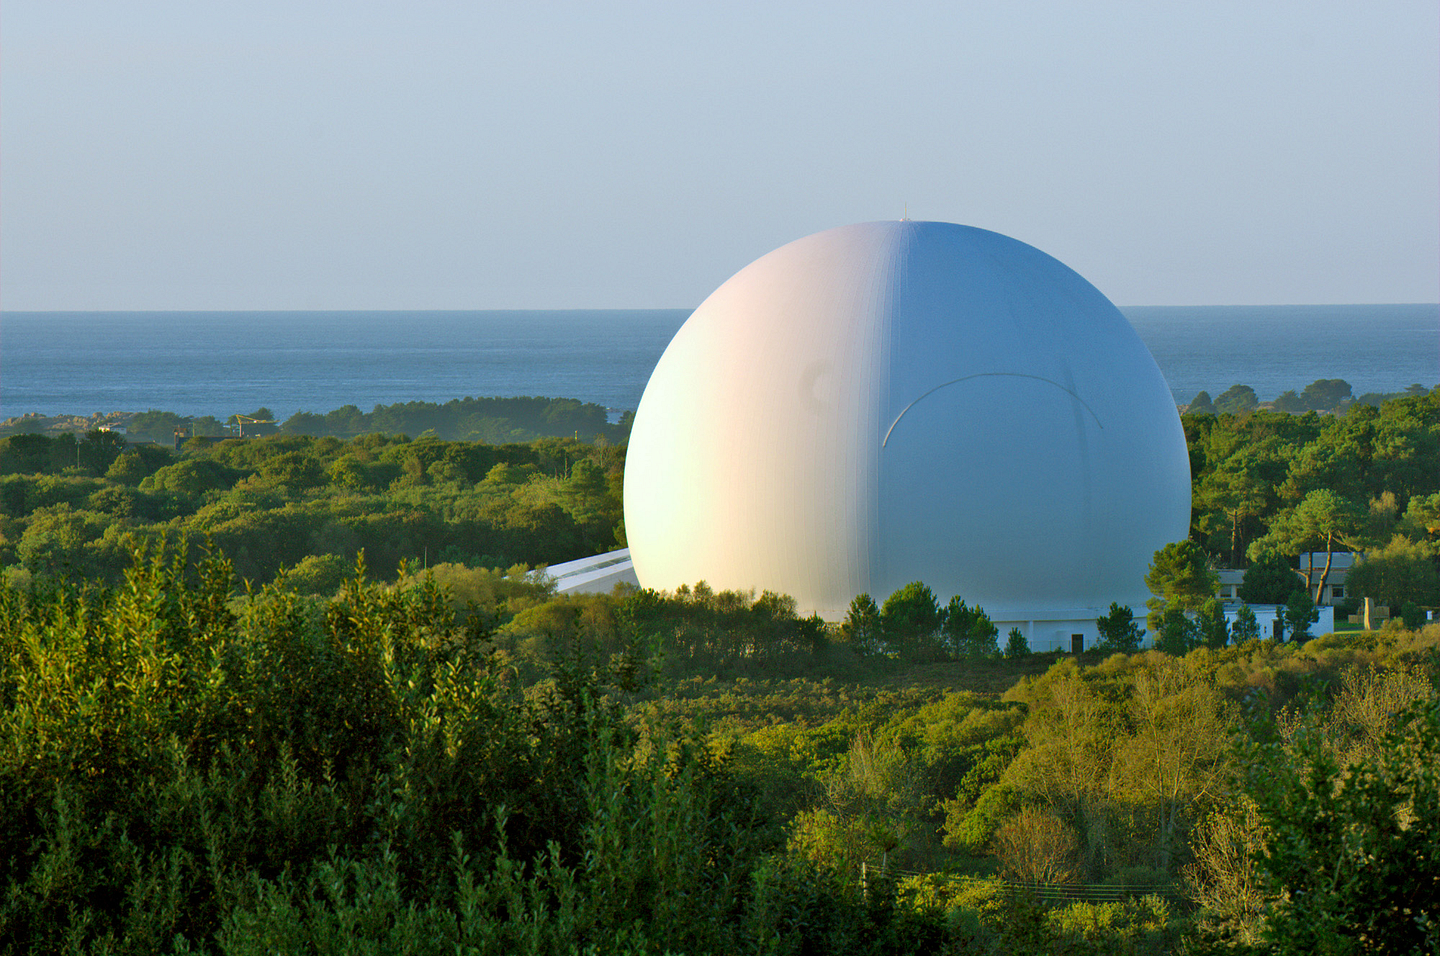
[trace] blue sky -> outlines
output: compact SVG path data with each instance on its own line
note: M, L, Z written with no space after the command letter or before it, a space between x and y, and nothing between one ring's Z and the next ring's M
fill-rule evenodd
M989 227L1035 245L1072 266L1120 305L1408 302L1440 300L1440 15L1433 0L1206 2L819 2L634 3L258 0L8 0L0 9L0 308L37 309L690 308L746 263L791 239L844 223L909 216Z

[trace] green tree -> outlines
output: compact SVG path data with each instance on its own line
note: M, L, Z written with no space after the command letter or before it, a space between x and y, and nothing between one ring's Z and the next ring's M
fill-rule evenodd
M909 583L889 596L880 610L881 625L887 644L892 651L905 655L924 655L933 650L935 636L943 620L942 611L934 594L928 586L919 581Z
M187 495L197 496L211 490L230 488L245 473L209 459L190 459L163 467L141 482L141 489L149 491L170 491Z
M1184 610L1170 605L1163 610L1155 627L1156 637L1154 644L1155 649L1177 657L1184 656L1199 645L1201 632L1198 624Z
M1095 621L1100 635L1099 649L1127 653L1133 653L1139 649L1144 632L1135 622L1132 608L1112 602L1108 613Z
M1254 391L1250 386L1236 384L1227 390L1215 399L1214 403L1219 412L1237 414L1254 411L1258 406L1258 400Z
M74 433L62 433L54 437L50 446L50 460L47 470L52 473L59 473L71 468L79 468L81 464L80 441Z
M163 446L139 446L129 448L117 457L104 474L108 481L131 486L137 486L146 478L173 461L173 455Z
M997 638L999 630L980 606L969 607L959 595L953 597L943 614L942 632L947 651L955 658L978 658L995 656L998 652Z
M327 483L326 472L315 458L301 452L286 452L269 458L260 465L259 476L269 484L283 485L294 490L305 490L318 487Z
M1197 616L1196 622L1199 630L1199 642L1205 646L1214 649L1224 648L1230 641L1229 627L1219 600L1211 599L1202 606Z
M1204 390L1200 390L1192 400L1187 407L1187 412L1191 414L1216 414L1216 409L1208 392Z
M99 576L100 569L95 566L95 550L87 545L101 536L108 522L106 516L90 511L73 511L68 504L58 504L36 510L18 543L16 553L21 562L33 573L79 579Z
M1299 397L1306 408L1318 411L1326 411L1338 409L1341 404L1352 396L1352 388L1350 384L1341 379L1320 379L1306 386Z
M1286 604L1279 611L1282 622L1282 627L1289 635L1290 641L1303 642L1310 638L1309 627L1318 620L1319 612L1306 590L1295 590Z
M175 430L187 426L187 420L177 414L156 409L150 409L131 418L127 427L127 434L131 440L148 440L164 445L172 444Z
M1119 734L1114 746L1112 796L1137 808L1136 823L1146 846L1147 861L1162 872L1170 872L1176 857L1188 856L1188 831L1208 806L1223 798L1233 774L1233 717L1220 693L1209 680L1174 660L1134 671L1124 715L1127 732Z
M107 430L96 429L88 432L79 443L80 466L98 475L104 475L126 449L126 440L123 434Z
M1007 641L1004 651L1004 657L1008 660L1014 660L1022 658L1030 653L1028 642L1018 627L1012 627L1007 635Z
M1240 453L1230 457L1220 466L1210 471L1198 482L1197 497L1201 506L1218 513L1213 523L1217 526L1222 518L1229 531L1229 548L1231 567L1236 566L1242 550L1241 543L1246 537L1250 520L1262 514L1265 509L1270 488L1261 471L1261 463L1248 454Z
M1183 611L1197 610L1208 600L1214 596L1219 586L1219 576L1209 568L1207 558L1198 545L1188 540L1174 542L1155 552L1152 564L1145 577L1145 583L1155 597L1147 601L1147 624L1152 631L1160 631L1160 619L1165 610L1174 609Z
M1294 512L1294 531L1297 540L1322 543L1326 556L1325 565L1317 582L1313 584L1313 603L1320 603L1332 566L1334 553L1338 545L1353 545L1359 543L1356 534L1361 524L1361 512L1352 502L1327 489L1318 489L1309 493ZM1307 586L1313 570L1313 564L1307 574Z
M1308 407L1301 399L1294 390L1288 390L1281 393L1274 402L1273 406L1276 411L1294 414L1305 412Z
M1440 704L1433 700L1412 706L1383 737L1372 758L1345 763L1330 751L1312 713L1308 730L1285 739L1270 726L1255 729L1260 742L1245 752L1245 791L1255 802L1264 830L1264 851L1256 856L1271 898L1262 933L1275 953L1418 953L1440 951L1440 924L1431 915L1440 896L1440 853L1436 852L1434 821L1440 820Z
M1248 605L1242 605L1236 612L1236 617L1232 630L1232 637L1237 644L1246 641L1258 639L1259 635L1258 621L1254 612Z
M856 652L866 656L880 653L883 646L883 635L880 612L873 599L868 593L862 593L853 598L842 626L842 635Z
M0 441L0 474L25 474L46 472L50 458L50 450L53 440L43 434L15 434Z
M1435 547L1427 542L1414 542L1397 534L1386 547L1372 550L1354 567L1349 570L1345 582L1347 595L1370 598L1378 603L1393 607L1409 602L1424 606L1440 605L1440 574L1436 567Z
M1410 499L1405 516L1405 524L1420 533L1435 535L1440 534L1440 493L1425 495L1416 495Z
M1283 604L1294 590L1301 578L1289 559L1275 552L1265 552L1256 558L1245 572L1243 580L1237 591L1237 596L1248 604Z
M1320 603L1332 567L1334 552L1342 547L1355 547L1362 543L1361 535L1364 525L1364 517L1360 509L1350 500L1327 488L1318 488L1309 492L1293 510L1276 521L1268 534L1252 543L1251 550L1256 554L1271 550L1288 555L1323 551L1327 557L1316 581L1313 562L1307 562L1304 571L1308 588L1312 590L1314 603Z

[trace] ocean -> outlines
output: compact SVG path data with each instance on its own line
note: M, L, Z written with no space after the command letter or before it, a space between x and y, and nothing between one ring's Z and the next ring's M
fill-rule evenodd
M440 403L469 396L539 396L575 398L617 409L635 409L654 364L691 310L638 310L343 312L6 312L0 315L0 419L36 412L47 415L160 410L222 418L267 407L281 420L298 411L324 413L351 403L367 412L376 405L420 401ZM1415 382L1430 388L1440 382L1440 305L1130 307L1122 309L1157 361L1180 405L1203 389L1216 396L1234 384L1250 385L1263 401L1321 378L1343 378L1359 393L1400 391Z

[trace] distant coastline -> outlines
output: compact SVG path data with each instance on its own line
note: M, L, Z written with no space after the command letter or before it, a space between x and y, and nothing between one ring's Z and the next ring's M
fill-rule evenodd
M227 417L267 406L281 422L299 411L323 414L350 404L362 409L419 401L440 403L471 396L566 396L612 409L634 409L656 362L689 309L433 312L300 312L2 313L4 371L0 379L0 420L28 414L96 416L159 409L187 416ZM1216 397L1235 384L1250 385L1262 403L1321 378L1345 378L1356 394L1401 392L1414 383L1431 388L1440 378L1440 305L1129 307L1123 309L1166 376L1177 405L1187 405L1201 389Z

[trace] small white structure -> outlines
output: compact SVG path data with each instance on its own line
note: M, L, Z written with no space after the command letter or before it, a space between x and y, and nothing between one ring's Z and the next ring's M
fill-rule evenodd
M990 615L999 632L997 640L1001 649L1005 647L1009 631L1016 627L1025 636L1030 649L1035 652L1061 651L1068 653L1094 649L1101 640L1096 619L1108 612L1108 604L1105 609L1096 611L1095 616L1079 619L1075 608L1064 608L1051 610L1035 609L1028 611L1023 619L1016 618L1000 620ZM1146 610L1143 605L1131 609L1138 626L1144 629ZM1148 634L1141 640L1146 647L1152 642L1152 636Z
M544 574L555 582L557 594L588 593L609 593L620 583L638 585L627 548L614 551L579 559L551 566L545 569Z
M1270 639L1275 637L1275 625L1279 612L1283 605L1263 604L1248 605L1256 618L1260 639ZM1334 632L1334 608L1330 606L1317 606L1318 620L1309 626L1308 631L1313 638ZM1224 614L1229 625L1233 629L1239 609L1245 605L1241 602L1224 605ZM1283 637L1287 641L1291 638L1287 629Z
M1149 595L1142 580L1156 550L1188 534L1191 483L1185 439L1170 391L1145 346L1117 308L1075 272L1037 249L993 232L946 223L899 221L851 225L800 239L753 262L717 289L680 328L653 373L636 414L626 459L625 520L635 571L643 586L668 590L703 579L718 589L766 589L793 595L801 612L839 621L856 593L867 592L879 601L911 580L925 581L943 601L956 594L984 608L1003 630L1019 625L1038 649L1080 632L1093 644L1096 619L1115 601L1139 607Z

